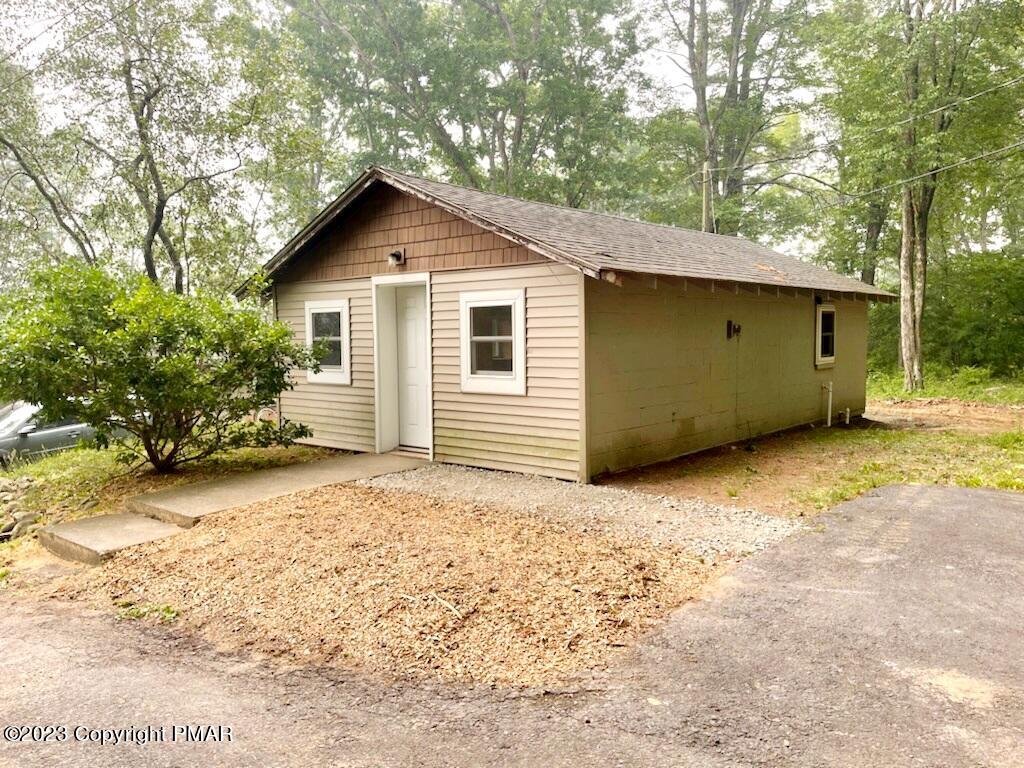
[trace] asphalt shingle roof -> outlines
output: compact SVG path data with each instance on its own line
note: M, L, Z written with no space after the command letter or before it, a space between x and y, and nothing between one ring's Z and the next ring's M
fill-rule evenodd
M371 169L266 265L271 273L292 257L298 249L374 180L384 182L435 202L501 234L512 235L550 257L574 265L593 275L606 271L685 277L863 294L882 298L893 295L876 287L796 258L788 257L756 243L740 238L645 222L614 215L529 201L422 178L376 167Z

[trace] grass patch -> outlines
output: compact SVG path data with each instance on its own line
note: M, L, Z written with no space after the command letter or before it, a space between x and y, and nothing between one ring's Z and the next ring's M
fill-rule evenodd
M175 473L159 475L146 468L130 468L117 461L114 451L82 448L57 453L34 462L20 463L0 475L11 478L30 477L35 481L21 501L21 508L41 514L47 523L56 515L64 520L121 510L124 500L134 495L183 483L197 482L235 473L298 463L331 455L329 450L297 445L289 447L255 448L238 449L185 466Z
M1018 431L992 435L975 435L956 432L923 432L891 430L817 430L813 439L823 447L841 448L852 458L863 457L862 461L845 462L837 471L823 471L815 487L794 491L792 495L795 501L823 510L875 488L896 483L934 484L1024 491L1024 433Z
M7 580L10 576L12 572L10 568L0 567L0 588L6 585Z
M750 441L747 451L733 445L717 448L659 465L639 469L608 479L609 484L660 494L701 498L718 503L735 504L785 516L811 515L883 485L899 483L936 484L1024 491L1024 432L1018 430L992 434L892 428L876 425L866 428L800 428Z
M169 604L138 604L128 601L122 601L116 604L118 608L117 619L122 620L130 620L153 619L165 624L173 623L179 617L179 611Z
M907 400L929 398L953 398L962 400L995 404L1024 405L1024 377L1006 378L994 377L987 368L965 367L953 371L929 367L926 371L924 389L909 394L903 390L903 377L901 371L873 371L868 374L867 393L868 399Z

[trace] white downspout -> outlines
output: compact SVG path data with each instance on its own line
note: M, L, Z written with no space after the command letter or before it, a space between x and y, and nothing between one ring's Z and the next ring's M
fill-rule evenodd
M831 379L827 384L823 384L822 388L826 390L828 394L827 405L827 413L826 426L831 428L832 416L833 390L833 382Z

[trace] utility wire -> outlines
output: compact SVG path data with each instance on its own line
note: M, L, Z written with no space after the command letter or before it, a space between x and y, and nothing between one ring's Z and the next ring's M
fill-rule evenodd
M1011 79L987 88L944 105L908 117L887 125L873 129L847 142L856 145L871 137L891 130L935 114L970 102L988 94L1019 83L1024 82L1024 75L1020 75ZM802 151L797 155L784 156L752 162L743 166L744 170L756 167L805 158L810 155L841 143L843 139L835 139L814 145ZM710 169L714 171L727 171L732 169L721 167Z
M86 1L74 6L40 32L34 36L25 40L17 46L7 55L0 59L0 64L5 64L16 56L27 47L41 38L65 21L69 17L87 5L90 0L84 0Z
M112 15L104 19L85 32L70 41L58 50L47 56L37 65L27 70L17 77L0 87L0 95L12 88L20 82L42 69L60 55L87 38L104 26L120 17L139 4L142 0L133 0Z
M1005 152L1024 147L1024 138L1009 145L982 153L929 171L875 188L866 192L854 194L841 193L848 200L832 204L837 205L861 199L892 188L925 178L934 174L954 169L973 162L984 160Z

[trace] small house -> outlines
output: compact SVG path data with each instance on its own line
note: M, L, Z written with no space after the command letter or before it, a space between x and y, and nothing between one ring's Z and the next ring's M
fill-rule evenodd
M372 167L283 247L266 265L275 314L303 341L323 340L327 349L319 371L296 371L296 387L281 396L280 415L311 427L310 444L370 452L410 451L443 462L581 480L800 425L861 414L865 406L868 301L892 299L886 291L740 239L508 197Z

